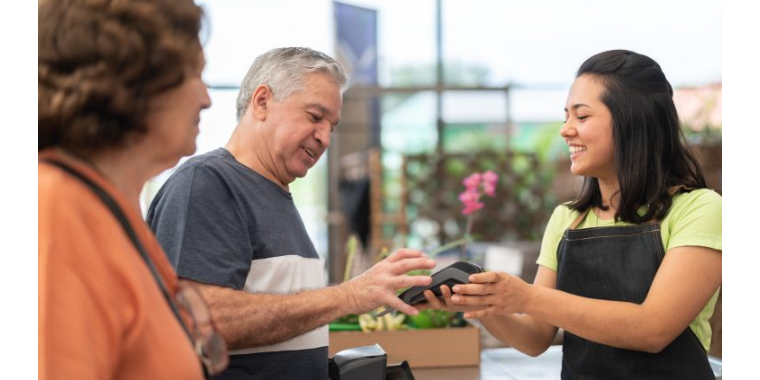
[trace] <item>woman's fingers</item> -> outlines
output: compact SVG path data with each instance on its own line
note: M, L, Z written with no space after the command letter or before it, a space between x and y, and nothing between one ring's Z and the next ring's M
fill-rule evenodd
M495 308L491 307L490 307L482 309L473 311L471 311L465 312L463 316L467 319L477 319L485 317L491 314L495 313Z
M482 284L498 282L501 278L500 274L496 272L483 272L485 273L480 273L469 276L469 282L472 284Z
M447 285L442 285L440 288L442 296L443 296L444 302L449 309L453 309L455 306L452 301L451 299L452 295L452 292Z
M455 285L453 288L454 293L458 294L469 295L485 295L489 294L488 290L487 285L479 284L469 284L467 285Z
M451 297L451 301L456 305L461 305L482 306L493 305L494 301L498 301L495 297L491 296L468 296L456 294Z
M425 290L423 293L431 308L441 310L439 309L443 309L446 307L434 294L431 290Z

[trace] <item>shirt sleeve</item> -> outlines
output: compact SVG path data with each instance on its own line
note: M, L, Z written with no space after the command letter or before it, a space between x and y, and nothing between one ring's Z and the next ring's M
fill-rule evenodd
M700 246L722 251L722 196L711 190L698 190L691 193L682 194L684 204L674 208L669 222L670 236L668 242L667 250L683 246Z
M561 205L556 207L550 218L544 233L541 245L539 256L536 263L555 271L557 270L557 250L565 228L563 221L565 221L567 212L566 213L567 206Z
M243 289L251 265L252 257L252 249L251 238L246 224L240 214L240 207L233 196L223 176L210 167L202 164L186 168L169 179L151 205L148 215L148 222L152 228L179 276L190 280L238 289Z

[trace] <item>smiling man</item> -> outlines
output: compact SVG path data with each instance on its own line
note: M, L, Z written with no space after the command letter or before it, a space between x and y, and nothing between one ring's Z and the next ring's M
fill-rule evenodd
M403 303L395 296L398 288L430 284L430 276L406 276L408 270L431 269L435 263L418 251L402 249L354 279L337 286L325 287L323 264L306 232L289 190L289 183L307 174L329 147L331 134L339 123L343 91L349 82L344 69L331 57L308 48L282 48L269 51L256 59L243 81L237 103L238 124L226 146L190 159L177 170L157 194L150 207L147 219L180 277L193 281L202 292L221 333L233 350L228 368L218 379L327 379L328 336L327 323L343 315L364 313L386 304L406 313L416 314L417 310Z

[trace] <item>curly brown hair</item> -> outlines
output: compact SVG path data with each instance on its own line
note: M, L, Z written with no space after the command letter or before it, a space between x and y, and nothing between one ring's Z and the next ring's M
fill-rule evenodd
M203 14L202 9L189 0L52 0L39 3L38 38L38 151L50 147L61 147L73 153L86 154L120 146L125 143L128 136L144 134L147 130L145 119L151 97L182 84L187 69L199 66L201 48L199 36Z

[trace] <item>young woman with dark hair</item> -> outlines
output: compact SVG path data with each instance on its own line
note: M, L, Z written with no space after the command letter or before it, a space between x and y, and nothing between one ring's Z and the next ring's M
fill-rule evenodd
M574 201L556 208L547 226L538 261L539 269L533 285L505 273L488 272L471 276L469 284L443 289L443 303L428 292L429 307L465 311L466 318L478 318L494 336L528 355L536 356L547 350L559 328L564 329L562 379L714 379L706 354L712 335L709 323L722 281L722 249L721 196L706 187L701 168L684 143L672 97L673 91L659 65L649 57L629 51L617 50L600 53L582 63L565 105L566 122L560 132L571 152L571 173L585 177L582 192Z

